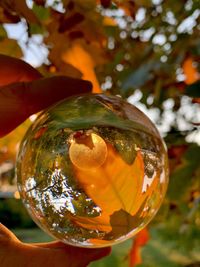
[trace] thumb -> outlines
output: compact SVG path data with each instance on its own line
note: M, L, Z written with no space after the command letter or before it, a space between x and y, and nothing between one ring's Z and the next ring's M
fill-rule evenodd
M0 86L4 86L15 82L25 82L30 81L41 78L42 76L37 70L30 65L23 61L19 59L15 58L5 55L0 54Z
M86 256L87 255L86 259L85 259L86 261L86 265L84 266L87 266L90 262L95 261L107 256L111 253L111 248L109 247L105 248L95 249L91 249L87 252Z
M60 100L76 94L89 93L92 88L92 84L88 81L73 78L64 76L54 76L56 77L44 78L39 79L31 82L23 83L16 83L10 84L6 86L0 87L0 137L4 136L11 131L20 124L31 115L40 111Z
M102 248L98 248L94 249L90 248L77 248L72 246L68 246L67 249L68 254L72 256L71 262L74 262L74 263L73 267L86 267L90 262L95 261L107 256L111 253L111 249L110 247ZM77 260L75 261L74 260L74 256L75 256Z
M6 227L2 224L0 222L0 247L3 244L11 242L20 242L14 234Z

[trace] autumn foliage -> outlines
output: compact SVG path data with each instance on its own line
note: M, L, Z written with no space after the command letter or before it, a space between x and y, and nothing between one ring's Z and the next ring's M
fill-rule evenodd
M150 236L145 229L135 239L129 255L129 263L131 267L142 263L144 267L177 266L185 266L196 262L199 258L194 256L200 249L200 214L199 210L200 196L200 170L199 157L200 153L199 142L200 65L199 34L200 23L199 18L199 0L183 1L174 1L102 0L72 1L68 0L54 1L50 4L44 0L27 1L23 0L1 0L0 5L0 53L18 58L33 59L36 69L32 73L36 79L42 75L48 77L59 75L65 75L75 78L82 78L92 82L94 93L104 92L113 95L119 95L126 99L133 99L139 107L144 109L150 117L153 113L153 118L165 140L168 149L170 172L170 181L167 196L158 215L149 227ZM14 164L18 144L30 121L28 120L6 137L0 140L0 165L9 160ZM24 36L13 37L9 34L7 24L13 26L22 23ZM10 62L9 66L5 65L3 78L0 79L0 86L12 82L7 75L7 68L16 67ZM4 102L3 93L0 87L0 110ZM139 154L132 170L141 163ZM184 260L180 260L181 257L171 257L172 250L175 255L184 255ZM110 173L115 171L115 167L106 167L106 171ZM116 159L118 169L122 163L120 159ZM99 202L97 192L88 192L95 196ZM30 77L22 77L24 81L28 81ZM34 86L43 86L36 81ZM160 246L157 250L156 242L160 242ZM2 174L10 179L9 173ZM36 53L31 50L33 43ZM142 251L147 251L147 255L142 255ZM16 111L22 111L20 106ZM163 248L166 244L167 251ZM79 180L83 179L80 174ZM164 263L159 261L163 258Z

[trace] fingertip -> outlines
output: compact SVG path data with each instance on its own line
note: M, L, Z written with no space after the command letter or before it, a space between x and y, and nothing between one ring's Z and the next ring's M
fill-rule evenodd
M111 247L108 247L100 249L99 254L97 254L101 257L104 257L109 255L110 254L112 250Z
M97 260L107 256L111 253L111 247L104 247L106 248L91 249L93 251L91 252L92 256L91 261Z

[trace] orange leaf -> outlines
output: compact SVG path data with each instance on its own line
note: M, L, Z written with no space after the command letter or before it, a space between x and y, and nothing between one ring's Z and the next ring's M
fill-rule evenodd
M193 64L194 63L192 58L190 57L188 57L184 62L182 68L183 66L183 71L185 75L185 83L187 84L191 84L198 80L200 77L198 72L196 68Z
M103 21L103 25L108 26L117 26L117 23L115 19L107 16L104 16Z
M141 252L141 247L145 245L146 245L147 241L148 243L149 237L149 233L147 229L145 227L143 230L138 233L136 237L133 241L133 244L129 254L129 267L133 267L137 265L142 263Z
M109 232L113 229L110 224L110 215L117 211L122 209L128 213L133 216L137 211L142 203L136 203L136 198L138 195L138 191L142 191L143 180L144 174L144 169L143 160L140 150L137 154L135 161L130 165L126 163L110 144L107 144L108 152L107 158L102 166L98 168L93 170L89 169L85 170L80 170L74 166L77 178L79 182L82 186L89 197L101 208L102 212L100 216L91 219L87 218L79 217L76 223L81 224L84 228L96 229L98 224L98 229L102 231Z
M92 82L93 86L93 92L96 93L100 93L101 91L100 86L98 81L94 70L95 66L95 62L93 58L91 56L83 47L80 42L77 41L72 43L71 47L64 52L62 56L63 61L66 63L70 64L82 72L83 76L82 78L88 80Z
M6 161L11 161L15 162L16 155L18 148L19 144L27 129L30 125L30 120L26 120L26 121L9 134L5 137L4 138L0 138L0 164Z

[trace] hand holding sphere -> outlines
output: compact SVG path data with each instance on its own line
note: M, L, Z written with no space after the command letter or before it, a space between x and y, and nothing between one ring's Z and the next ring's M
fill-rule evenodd
M42 78L39 72L26 63L18 59L3 55L0 55L0 137L2 137L11 131L31 115L66 97L76 94L90 92L92 87L90 82L63 76L59 76L48 78ZM111 248L97 249L92 249L73 247L57 241L46 243L29 244L21 242L13 233L0 223L0 263L1 267L26 266L32 267L45 265L49 267L53 266L62 267L70 266L71 267L84 267L92 261L99 259L109 254Z

